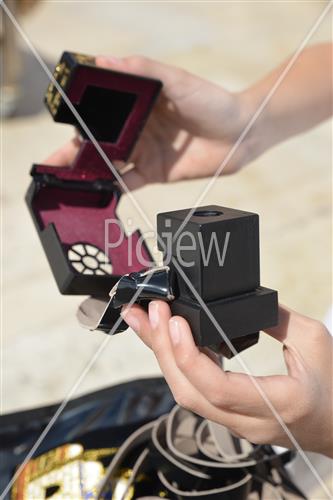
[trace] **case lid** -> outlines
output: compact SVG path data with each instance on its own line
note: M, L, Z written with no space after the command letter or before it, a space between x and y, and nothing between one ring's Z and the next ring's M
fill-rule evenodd
M155 101L162 87L162 83L158 80L96 67L93 57L68 52L64 52L54 72L54 77L63 89L80 116L109 158L116 160L127 160L144 125ZM63 98L54 84L51 82L46 93L45 102L55 121L74 125L80 132L86 143L84 149L85 155L98 161L103 161Z

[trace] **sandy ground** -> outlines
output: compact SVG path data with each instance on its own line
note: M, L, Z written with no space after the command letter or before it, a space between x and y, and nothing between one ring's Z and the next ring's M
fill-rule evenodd
M240 89L259 78L297 48L325 6L325 2L290 2L152 3L56 1L44 1L21 22L28 37L49 66L53 66L62 51L66 49L83 53L122 55L140 53L180 66L234 90ZM72 135L71 127L54 123L40 104L48 79L25 43L21 40L24 67L23 96L18 115L3 124L2 156L3 250L3 337L4 411L46 404L64 398L106 338L103 334L85 332L77 324L74 313L81 298L61 296L58 292L23 200L29 181L29 170L32 163L40 161ZM331 123L326 123L314 130L275 148L235 176L218 179L202 204L218 204L257 212L261 218L261 264L262 284L278 290L281 302L315 318L322 319L332 301L330 285L331 281ZM131 378L159 373L159 368L153 356L131 332L111 338L74 391L75 395ZM154 224L156 212L192 206L208 181L201 180L167 185L154 185L135 192L135 196ZM254 374L267 374L283 371L281 348L276 341L263 335L260 344L242 355ZM123 219L130 214L141 231L147 229L139 214L135 214L130 201L124 197L119 211ZM331 19L328 15L311 38L311 43L331 38ZM309 471L304 469L299 478L315 487ZM328 465L314 456L322 473L327 475ZM313 489L312 498L325 498L324 493ZM229 366L240 369L234 360Z

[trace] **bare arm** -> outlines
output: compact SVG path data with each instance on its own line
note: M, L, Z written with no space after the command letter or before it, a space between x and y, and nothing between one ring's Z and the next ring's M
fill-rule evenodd
M276 85L276 90L252 127L224 166L222 174L233 173L276 144L310 128L332 115L332 44L321 44L304 50L292 65L289 60L252 86L239 93L229 92L221 87L178 68L139 56L132 56L120 59L113 57L97 57L97 64L111 69L161 79L164 85L161 98L157 103L130 159L136 168L124 175L124 180L130 189L136 188L148 183L212 176L228 156L230 151L260 106ZM70 164L78 150L81 141L74 140L49 157L47 163L61 166ZM289 71L282 77L290 63ZM277 85L280 78L281 84Z
M333 79L332 74L333 44L327 43L310 47L304 50L293 63L291 58L275 69L261 80L240 94L241 106L247 116L255 113L265 98L271 93L271 97L250 133L253 143L253 147L257 155L274 145L311 128L330 117L333 109Z

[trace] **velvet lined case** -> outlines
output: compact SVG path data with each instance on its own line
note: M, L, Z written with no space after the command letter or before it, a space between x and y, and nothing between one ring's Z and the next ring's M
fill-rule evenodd
M31 171L32 180L26 198L27 203L60 292L64 294L78 294L99 296L106 295L123 274L144 269L135 250L138 244L142 255L147 263L152 259L139 231L123 237L119 245L115 244L123 231L117 215L117 207L121 194L113 173L97 150L84 129L68 106L54 83L50 83L45 98L45 103L55 121L75 125L82 138L80 149L71 166L63 167L34 164ZM54 77L89 130L110 160L128 160L162 86L160 81L97 67L91 57L65 52L55 70ZM105 221L111 219L116 222L105 225Z

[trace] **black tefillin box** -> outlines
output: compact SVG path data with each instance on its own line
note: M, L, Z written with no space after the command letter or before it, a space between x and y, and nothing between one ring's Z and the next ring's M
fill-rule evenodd
M159 214L157 218L158 245L164 256L164 263L170 267L170 281L173 285L175 299L171 304L172 313L182 316L188 320L196 343L201 346L210 346L229 357L232 355L222 336L222 330L238 352L258 342L259 331L277 324L278 318L277 292L260 286L259 219L257 214L219 206L208 206L195 209L181 210Z
M230 357L258 342L259 331L276 325L278 321L278 303L276 291L260 286L259 241L259 218L257 214L218 206L209 206L198 209L189 209L159 214L157 218L158 245L164 256L164 266L150 269L144 272L130 273L122 277L110 292L110 299L107 305L91 299L86 300L79 309L78 316L81 325L91 329L98 329L113 335L127 329L126 323L120 321L120 311L122 306L136 302L147 309L150 300L157 299L169 302L173 314L182 316L188 321L197 345L210 348L226 357Z
M278 317L277 292L260 286L259 253L259 217L255 214L224 207L212 206L158 214L157 223L159 249L164 252L164 268L155 268L147 247L140 245L140 255L152 263L150 269L143 269L142 263L135 251L142 238L138 230L124 237L119 245L105 244L118 241L122 227L117 215L117 208L121 193L115 174L98 151L82 123L68 106L63 96L64 91L71 105L92 133L108 160L128 160L162 86L160 81L96 67L91 57L65 52L56 68L54 76L59 86L51 82L46 95L45 102L55 121L74 125L81 136L80 148L72 164L62 168L56 165L34 165L31 172L32 180L26 199L39 236L60 292L64 294L92 295L81 305L78 315L81 324L90 329L98 329L108 333L118 333L128 328L124 322L113 328L119 318L120 307L131 301L138 290L137 301L146 308L150 300L157 298L170 302L173 314L181 315L189 321L196 343L200 346L208 346L228 356L234 355L222 339L221 329L238 352L257 342L259 330L276 325ZM118 221L106 235L105 221L110 219Z
M26 197L27 203L60 292L64 294L105 295L123 274L143 269L134 251L129 266L128 248L135 248L141 237L139 230L123 238L121 244L114 245L123 229L117 215L117 207L122 193L116 177L94 145L83 124L88 128L109 161L128 159L149 115L162 86L160 81L97 67L92 57L74 53L64 52L54 72L55 83L51 82L46 92L45 103L55 122L73 124L81 136L80 148L72 164L64 167L36 164L31 169L32 181ZM141 251L146 261L153 261L145 244ZM119 222L107 226L110 234L105 235L105 221L111 219ZM67 105L65 94L73 109ZM110 245L105 248L105 239Z

